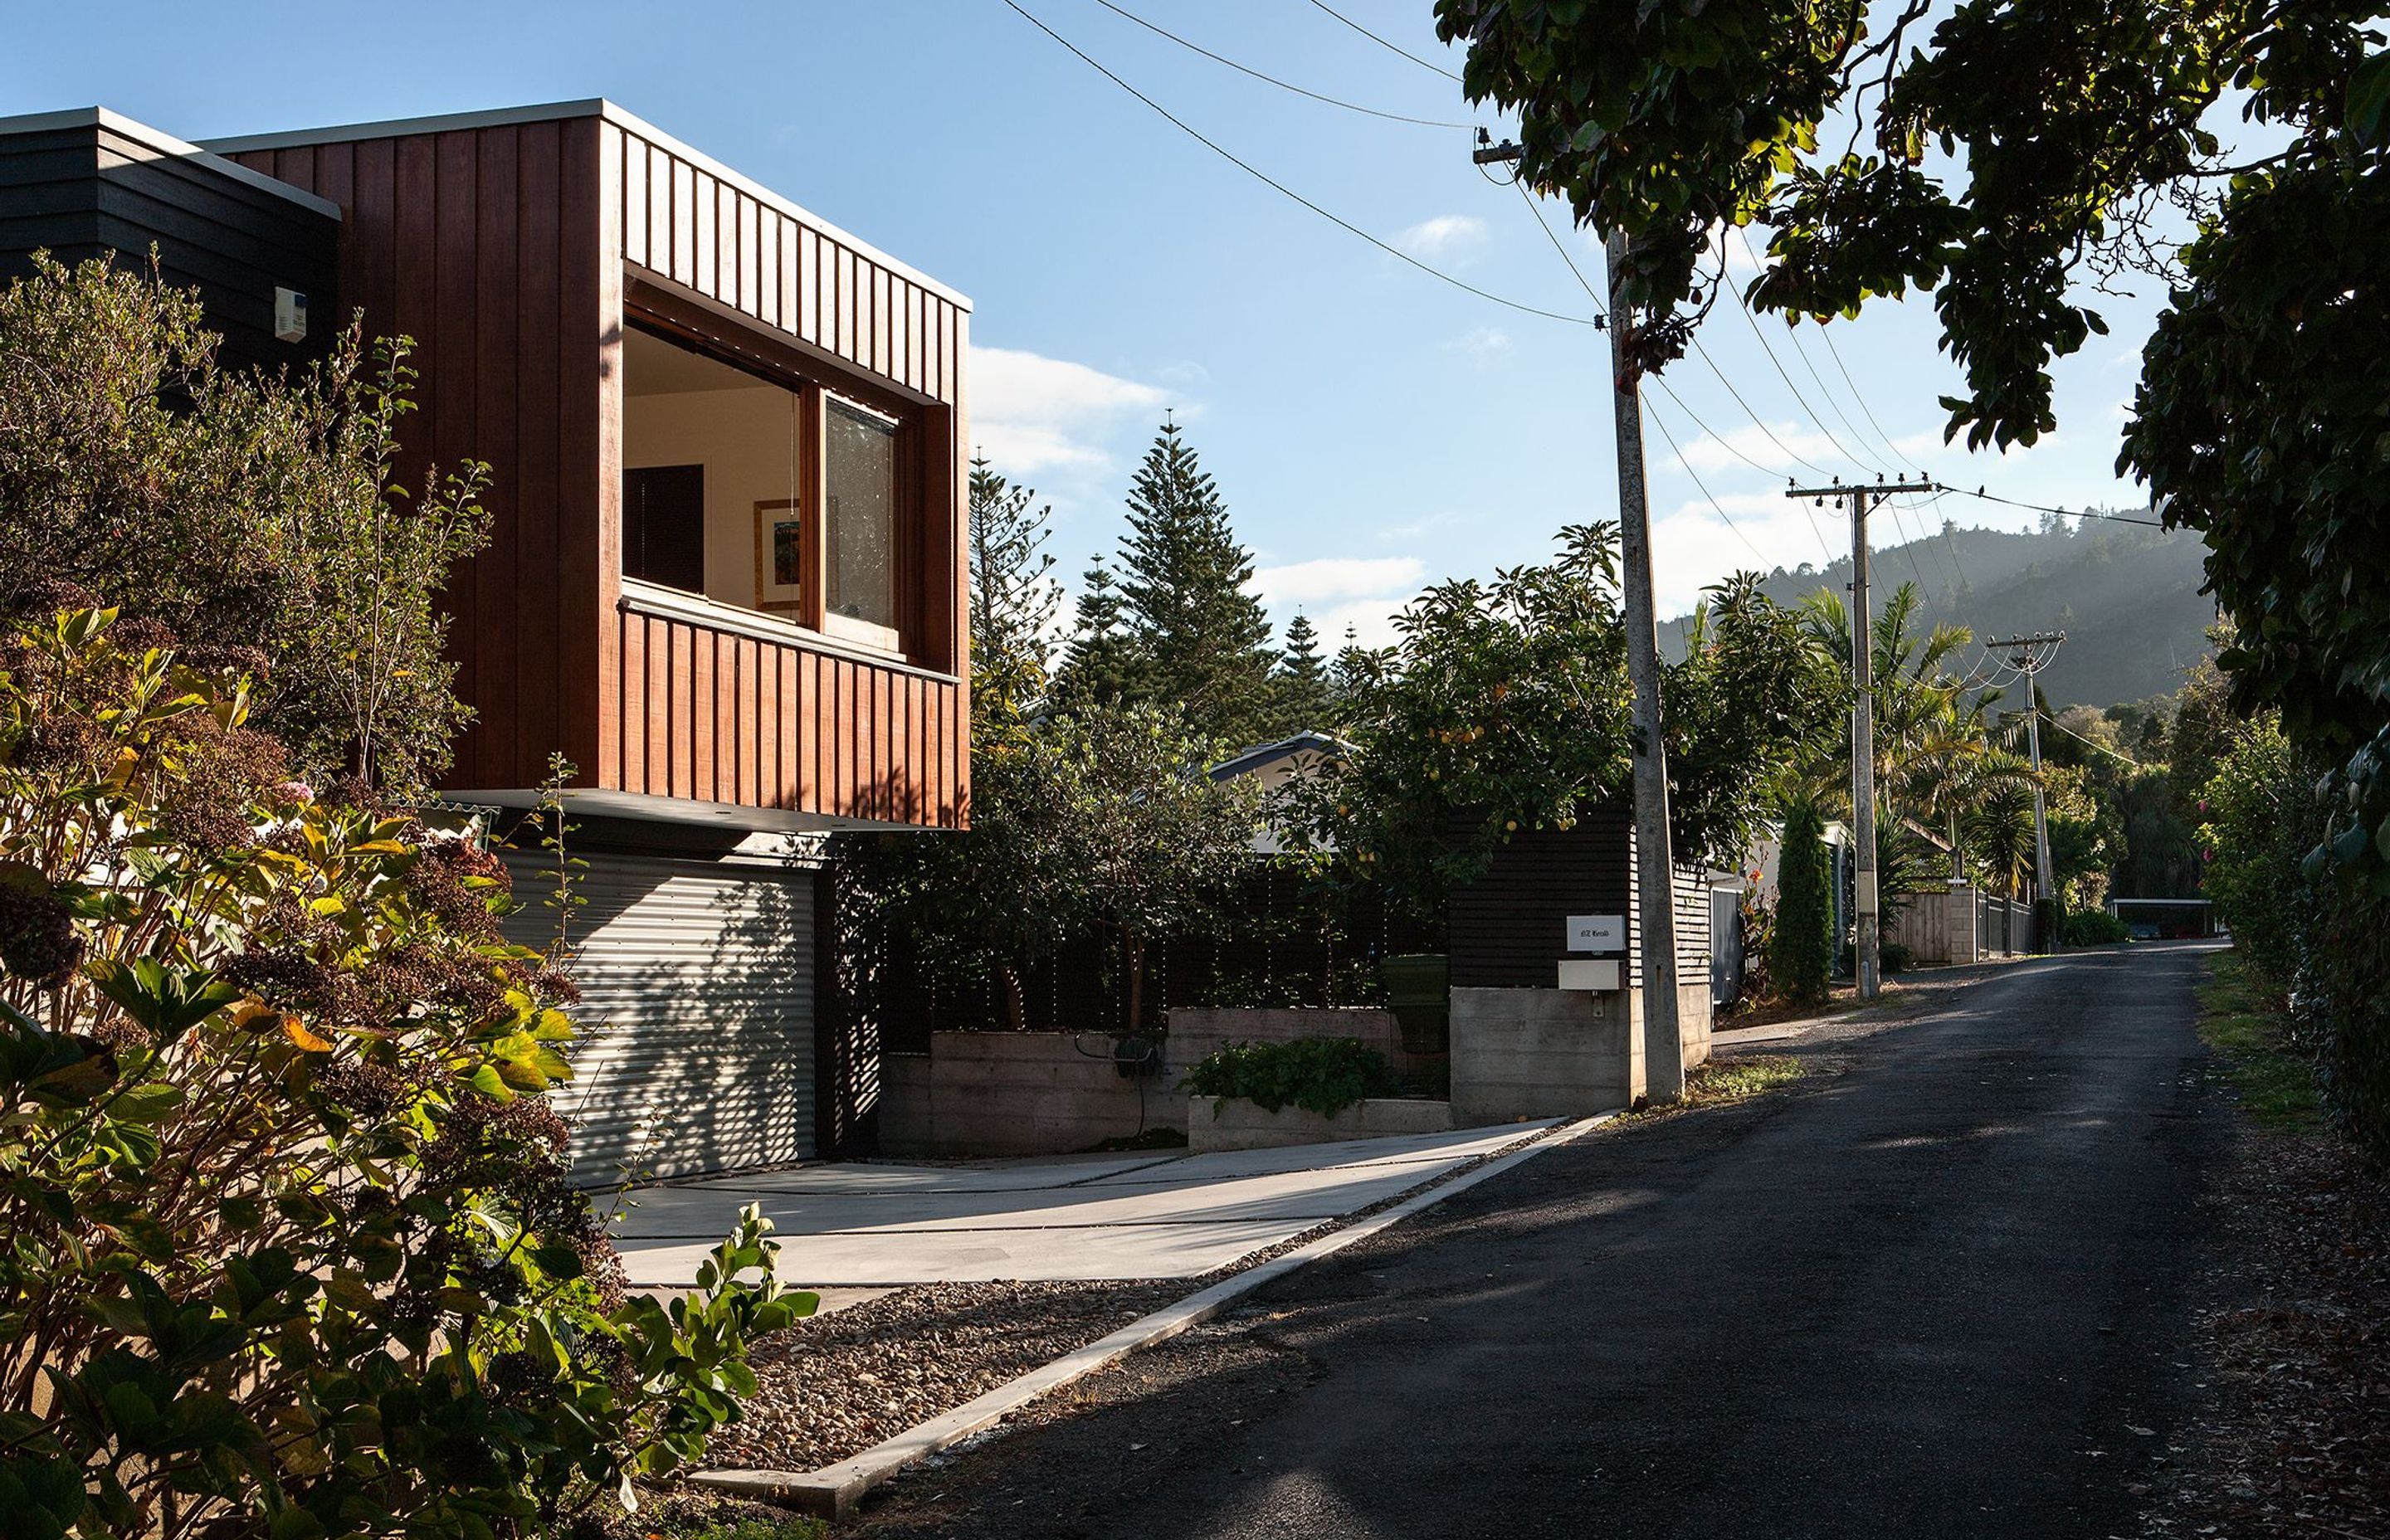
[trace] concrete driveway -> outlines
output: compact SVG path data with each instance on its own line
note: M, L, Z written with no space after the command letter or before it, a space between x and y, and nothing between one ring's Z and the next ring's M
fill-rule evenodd
M615 1227L617 1244L635 1287L685 1287L746 1202L759 1203L778 1230L783 1281L808 1287L856 1287L949 1281L1137 1279L1195 1277L1393 1196L1545 1127L1548 1123L1198 1156L1155 1152L919 1166L875 1163L822 1164L749 1175L680 1180L638 1190Z

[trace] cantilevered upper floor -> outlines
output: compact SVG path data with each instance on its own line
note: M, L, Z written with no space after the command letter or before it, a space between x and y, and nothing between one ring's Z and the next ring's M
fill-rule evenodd
M492 545L457 572L449 590L459 690L477 715L459 746L453 794L499 804L528 801L559 752L573 764L572 796L594 811L769 829L964 825L969 817L964 382L969 306L964 298L607 102L588 101L212 141L207 150L338 209L340 301L363 309L368 332L413 339L420 409L407 422L403 485L471 457L491 466Z

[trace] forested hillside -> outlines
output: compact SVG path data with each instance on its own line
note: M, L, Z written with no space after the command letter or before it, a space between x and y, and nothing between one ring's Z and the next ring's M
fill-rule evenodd
M1879 514L1871 577L1879 596L1913 581L1926 597L1924 624L1953 621L1971 627L1977 640L2038 630L2064 630L2069 638L2041 679L2045 694L2054 705L2108 706L2169 693L2181 685L2183 670L2206 651L2204 633L2216 619L2211 600L2200 594L2204 546L2196 534L2100 520L2046 517L2041 530L2018 532L1946 525L1928 533L1910 515L1907 527L1920 538L1902 542L1900 522ZM1846 558L1821 571L1811 565L1774 571L1762 584L1769 597L1790 605L1822 587L1842 594L1851 578ZM1664 626L1664 646L1681 653L1680 622Z

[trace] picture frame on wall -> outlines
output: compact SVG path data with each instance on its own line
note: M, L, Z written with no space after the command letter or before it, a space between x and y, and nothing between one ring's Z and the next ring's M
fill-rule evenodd
M801 615L804 594L805 539L802 511L796 499L773 499L754 502L755 539L756 608L760 610L795 617Z

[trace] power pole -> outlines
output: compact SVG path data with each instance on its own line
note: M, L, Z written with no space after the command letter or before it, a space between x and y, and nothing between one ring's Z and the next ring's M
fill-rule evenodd
M2056 887L2048 830L2045 796L2041 779L2042 765L2038 744L2038 719L2041 712L2037 675L2054 658L2058 646L2066 639L2063 631L2014 636L1986 643L1987 649L2011 652L2011 664L2025 676L2028 698L2028 725L2030 759L2034 776L2037 898L2054 898ZM2055 937L2043 939L2054 948Z
M1934 491L1931 481L1844 484L1837 481L1830 487L1787 489L1788 498L1847 499L1851 521L1854 568L1850 618L1852 639L1853 698L1850 738L1852 788L1856 974L1859 995L1864 1000L1877 999L1881 991L1880 900L1877 889L1876 833L1874 806L1871 625L1869 597L1870 558L1867 521L1871 504L1895 494Z
M1666 756L1659 684L1656 619L1638 373L1632 358L1634 326L1621 288L1625 238L1614 232L1605 243L1612 356L1627 666L1632 688L1634 739L1632 776L1636 828L1636 872L1641 951L1647 1096L1654 1103L1674 1102L1682 1097L1684 1073L1678 1012L1673 857Z
M1684 1070L1678 1010L1673 854L1644 458L1638 370L1631 356L1635 326L1620 288L1625 249L1623 237L1613 232L1605 243L1606 275L1619 501L1625 640L1632 695L1632 780L1646 1095L1652 1103L1671 1103L1683 1097ZM1473 158L1479 165L1520 160L1521 148L1515 143L1487 144L1482 132Z

